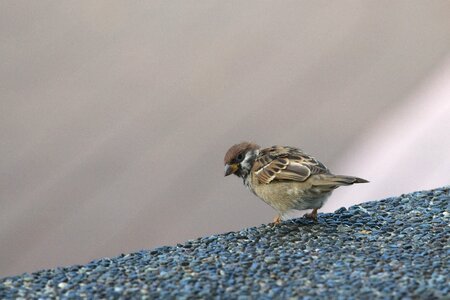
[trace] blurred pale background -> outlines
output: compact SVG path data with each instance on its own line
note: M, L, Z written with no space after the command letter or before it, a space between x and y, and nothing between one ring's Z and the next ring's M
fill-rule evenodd
M371 180L370 184L340 188L322 211L328 211L360 202L448 184L450 176L450 1L37 1L1 1L0 10L0 276L70 264L85 263L92 259L180 242L196 237L254 226L271 221L275 212L245 189L238 178L223 178L223 155L231 144L244 140L252 140L264 146L279 144L298 146L320 159L336 173L359 176Z

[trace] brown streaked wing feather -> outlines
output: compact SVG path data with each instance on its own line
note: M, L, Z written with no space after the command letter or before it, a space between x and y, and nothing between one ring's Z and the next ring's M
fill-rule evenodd
M328 169L321 163L312 157L304 153L300 149L289 147L274 146L263 150L262 150L254 165L253 169L259 182L267 184L275 180L280 180L305 181L312 175L325 173L329 173Z

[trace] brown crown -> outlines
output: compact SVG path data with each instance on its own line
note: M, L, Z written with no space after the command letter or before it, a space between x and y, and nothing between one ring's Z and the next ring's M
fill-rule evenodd
M248 152L250 150L258 149L261 147L260 146L254 143L250 142L241 142L243 143L236 144L229 148L229 149L226 153L224 159L224 164L228 164L235 158L239 155L239 154Z

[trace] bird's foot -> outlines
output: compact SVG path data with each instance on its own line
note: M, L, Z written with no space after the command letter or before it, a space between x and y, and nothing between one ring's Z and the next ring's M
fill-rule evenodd
M318 209L313 209L311 213L308 213L303 216L305 217L312 220L316 222L318 222L318 220L317 213Z
M281 217L282 216L278 215L273 219L272 225L276 225L280 224L282 220L281 221Z

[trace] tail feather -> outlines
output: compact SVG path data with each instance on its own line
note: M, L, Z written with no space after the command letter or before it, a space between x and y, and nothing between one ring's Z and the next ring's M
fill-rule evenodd
M357 183L366 183L370 182L366 180L361 178L352 176L328 174L324 176L321 176L319 180L314 183L314 185L327 186L333 186L333 188L335 188L339 186L351 185Z
M368 183L369 181L362 178L350 176L342 175L335 175L334 177L336 182L342 183L344 185L349 185L357 183Z

